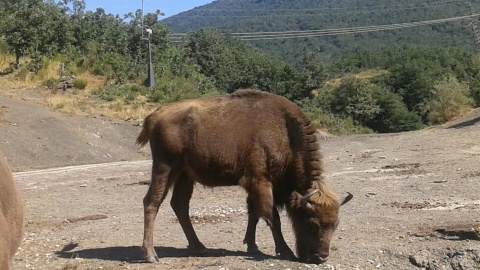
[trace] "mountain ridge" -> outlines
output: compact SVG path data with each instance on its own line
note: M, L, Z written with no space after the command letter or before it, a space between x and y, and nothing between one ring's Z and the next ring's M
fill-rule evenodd
M338 29L425 21L471 15L472 11L467 2L451 1L433 1L349 0L341 1L323 0L319 1L309 0L218 0L213 2L176 15L163 20L166 26L176 33L183 33L197 30L201 28L214 28L221 31L238 32L303 31L310 30ZM459 47L471 50L475 48L474 35L469 20L453 22L386 31L345 35L336 35L321 37L251 41L253 45L269 53L277 56L289 62L297 62L304 47L321 53L325 61L334 61L346 55L361 51L376 51L393 46L432 47ZM480 6L480 1L470 1L473 10L478 10Z

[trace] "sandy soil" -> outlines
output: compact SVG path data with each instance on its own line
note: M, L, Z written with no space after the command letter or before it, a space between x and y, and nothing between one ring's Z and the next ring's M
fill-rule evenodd
M58 113L34 103L0 96L0 147L16 171L15 178L21 188L26 207L25 239L15 259L14 269L364 269L480 269L480 237L473 229L480 226L480 146L478 139L480 132L480 111L472 111L470 115L444 126L400 134L351 136L322 140L322 148L328 179L340 195L349 190L355 198L341 209L341 223L333 239L330 259L325 265L311 265L281 260L275 256L272 236L265 223L261 221L257 234L258 245L265 255L249 255L242 242L246 227L245 192L239 188L205 188L197 185L191 204L191 217L198 235L209 250L203 257L190 257L186 248L187 242L167 199L160 209L156 223L155 238L156 251L161 258L160 262L152 265L143 263L139 246L142 240L143 220L142 200L148 187L150 167L147 150L138 151L133 142L140 129L135 123L110 121L101 117L82 118ZM282 217L284 235L290 246L294 248L294 239L288 219L283 212Z

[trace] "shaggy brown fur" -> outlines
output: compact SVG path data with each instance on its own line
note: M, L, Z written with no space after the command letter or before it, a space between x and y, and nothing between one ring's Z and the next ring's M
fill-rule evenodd
M189 218L189 203L195 181L210 187L218 186L241 185L248 193L247 201L249 214L247 230L244 241L247 245L249 251L259 251L255 241L256 226L260 218L265 219L272 231L277 253L287 259L295 259L295 256L286 243L281 232L281 225L277 208L285 206L291 218L297 239L297 251L301 259L321 262L326 259L332 234L338 223L338 211L341 204L335 193L326 187L322 175L323 169L316 130L301 110L293 103L282 97L267 93L253 90L241 90L229 96L204 98L183 101L165 105L145 118L143 129L136 142L143 147L149 140L153 156L152 183L144 199L145 226L143 248L145 258L149 263L158 260L153 245L153 229L155 216L170 187L174 186L171 204L186 235L191 251L202 252L205 248L196 235ZM320 190L307 201L301 196L315 190Z
M23 232L23 204L21 200L20 195L6 161L0 152L0 269L5 270L11 269L11 266L13 257L21 243Z

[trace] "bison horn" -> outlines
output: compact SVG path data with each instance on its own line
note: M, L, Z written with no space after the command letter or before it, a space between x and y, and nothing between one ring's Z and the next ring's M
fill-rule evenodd
M308 199L314 195L315 194L319 192L319 191L320 190L316 189L311 192L305 195L301 200L301 205L306 208L309 209L313 208L312 207L311 203L307 201L309 200Z
M347 192L348 194L343 200L341 203L341 205L343 205L350 201L353 197L353 196L354 195L349 192Z

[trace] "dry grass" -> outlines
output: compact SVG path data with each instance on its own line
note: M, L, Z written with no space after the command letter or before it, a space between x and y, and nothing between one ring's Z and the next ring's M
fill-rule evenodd
M367 70L357 74L356 73L354 77L358 79L365 80L369 80L375 77L388 73L388 71L386 70L381 70L373 69L371 70ZM326 82L325 85L327 89L334 89L340 87L341 83L342 83L343 77L342 78L338 78L332 79Z
M96 113L95 107L89 99L85 97L81 96L66 94L62 95L62 94L50 95L45 98L46 105L56 110L73 115L86 116L92 115Z
M62 267L62 270L75 270L79 269L79 267L80 263L74 262L70 262L68 263Z
M146 103L142 101L137 100L131 103L126 103L121 100L117 100L112 102L107 103L101 106L101 110L103 114L110 118L139 120L142 119L152 111L156 106L155 104Z
M0 57L0 71L2 71L9 67L10 65L10 63L15 62L15 57L14 55L6 54L1 54Z
M35 87L39 85L40 83L35 79L35 75L32 73L28 73L24 80L23 79L10 75L5 76L5 79L1 80L2 82L2 87L6 88L23 89L30 89Z
M48 62L48 66L38 72L36 80L39 82L41 82L48 79L58 79L61 74L61 72L62 62L52 60Z
M88 84L85 90L88 91L99 89L100 89L106 86L107 84L107 80L105 77L93 75L87 72L85 72L77 77L85 80L88 81Z
M56 110L73 115L86 116L99 115L103 115L108 118L113 119L130 120L141 120L153 110L156 106L155 104L151 104L138 100L128 104L121 100L112 101L107 103L100 101L95 97L89 94L89 91L80 91L76 90L64 92L62 91L53 91L46 95L44 101L46 105Z
M355 75L355 78L368 80L381 75L388 73L388 70L384 70L370 69L372 70L367 70L362 72Z
M48 79L58 80L60 77L62 65L61 61L49 60L46 67L36 74L31 72L21 71L16 71L15 73L0 77L0 84L3 89L16 89L13 91L5 91L0 94L15 98L41 103L56 110L69 114L82 116L103 115L108 118L125 120L127 119L138 120L142 119L154 109L157 105L148 103L141 97L132 102L127 103L121 100L117 100L112 102L105 102L92 95L91 91L105 87L108 83L107 78L93 75L88 72L77 74L77 78L85 80L88 82L86 89L81 90L75 89L70 89L66 91L59 89L50 90L40 86ZM0 54L0 71L10 66L10 63L15 61L15 57L11 55ZM20 90L34 89L35 88L40 89L38 97L32 97L28 94ZM24 65L28 59L23 59L22 64ZM22 76L18 75L23 72Z

